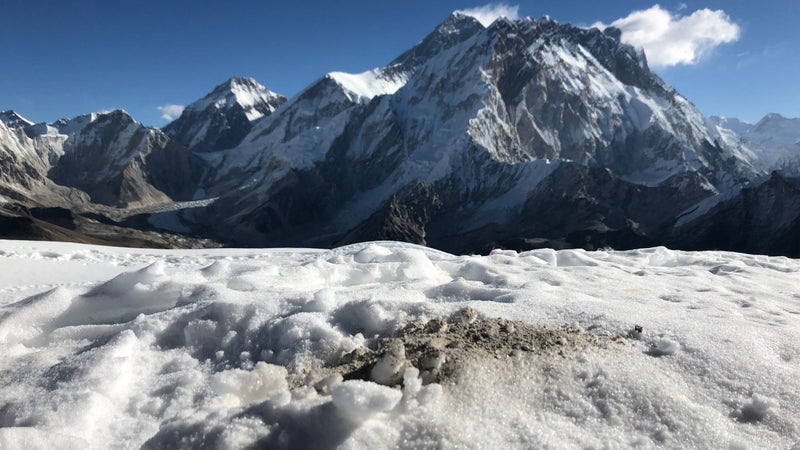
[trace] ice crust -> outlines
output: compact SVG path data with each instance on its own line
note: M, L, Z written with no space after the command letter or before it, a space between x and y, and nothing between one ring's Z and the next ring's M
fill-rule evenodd
M377 242L326 250L292 249L248 250L230 249L171 251L106 248L74 244L1 241L0 254L0 448L245 448L252 445L271 448L484 448L599 447L792 448L800 437L800 260L719 252L683 252L657 248L622 252L569 250L497 251L489 256L456 256L408 244ZM460 360L459 373L440 383L425 384L418 366L394 364L409 355L396 349L373 372L362 379L345 379L328 371L350 354L417 323L478 323L488 317L545 327L572 327L599 343L564 352L484 351ZM505 325L503 333L520 333L519 327Z

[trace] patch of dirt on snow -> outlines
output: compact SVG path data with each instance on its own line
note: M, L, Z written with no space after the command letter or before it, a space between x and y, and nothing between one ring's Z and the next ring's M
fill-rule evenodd
M423 383L455 382L468 362L502 360L510 357L526 355L540 356L569 357L588 347L602 347L611 342L624 342L623 336L606 336L592 333L567 325L555 327L496 318L479 319L476 312L470 308L464 308L448 320L436 318L424 323L412 323L397 332L396 337L380 339L374 349L362 347L344 356L337 365L330 366L315 374L317 379L324 378L316 387L323 391L327 379L336 378L369 380L392 386L402 384L405 369L413 366L419 370Z

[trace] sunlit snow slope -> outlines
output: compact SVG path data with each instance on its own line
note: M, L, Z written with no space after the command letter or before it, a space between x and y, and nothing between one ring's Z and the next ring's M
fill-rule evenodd
M417 246L388 242L361 244L327 251L286 249L161 251L120 249L45 242L0 241L0 448L242 448L253 444L269 448L428 448L445 447L490 448L593 447L798 448L800 433L800 260L716 252L678 252L660 248L623 252L552 251L498 252L488 256L454 256ZM336 374L336 366L380 345L378 338L398 336L407 324L418 324L448 343L421 368L411 365L412 347L406 339L405 353L393 347L361 376ZM421 375L433 366L457 362L451 373L423 386ZM473 330L482 325L489 333L460 344L446 330ZM524 342L533 330L544 330L553 342L531 347ZM394 376L403 387L376 384ZM510 352L502 342L522 343ZM493 348L490 334L504 337Z

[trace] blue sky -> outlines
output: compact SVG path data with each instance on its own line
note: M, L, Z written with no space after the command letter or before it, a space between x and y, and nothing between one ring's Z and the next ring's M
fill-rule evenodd
M3 62L0 68L0 109L14 109L33 121L49 121L95 111L122 108L147 125L162 126L166 123L157 107L170 104L185 105L199 98L230 76L251 76L274 91L290 97L328 71L359 72L383 65L422 39L454 10L480 7L487 2L416 0L401 2L351 1L296 1L109 0L55 1L29 0L0 5L0 40L3 44ZM620 23L654 29L657 19L668 15L666 42L657 43L660 54L673 54L669 43L694 35L706 40L691 60L669 61L655 70L708 115L723 115L756 121L769 111L800 118L800 33L800 2L794 0L663 1L658 3L622 0L611 2L567 0L505 1L520 17L549 15L560 22L581 25ZM728 36L727 42L707 43L731 31L734 26L736 37ZM720 28L709 28L709 19L721 21ZM714 15L693 15L704 8ZM631 16L634 11L645 11L645 15Z

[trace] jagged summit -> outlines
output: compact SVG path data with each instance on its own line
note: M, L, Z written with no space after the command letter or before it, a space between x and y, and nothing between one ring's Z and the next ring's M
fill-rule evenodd
M470 33L485 27L474 17L459 11L453 11L433 32L441 34L464 33L462 32Z
M194 151L203 152L216 151L231 148L239 144L251 129L253 122L272 113L287 99L269 90L252 78L234 77L221 84L201 99L187 106L179 118L163 128L164 133Z
M13 110L10 109L5 111L0 112L0 121L4 123L7 127L12 128L25 128L30 126L34 124L33 122L25 118L17 113Z
M779 170L795 176L800 176L800 118L788 118L776 113L770 113L739 135L742 142L758 155L758 163L763 170Z
M328 80L333 81L343 89L345 97L349 100L356 103L371 99L379 95L388 95L393 94L404 85L410 75L414 73L418 67L426 62L437 54L469 38L485 28L478 20L471 16L458 12L453 12L431 33L421 42L392 61L383 68L377 68L360 73L354 74L342 72L331 72L310 86L307 90L329 89L325 86ZM305 95L305 90L299 96Z
M253 121L274 111L286 99L281 96L269 90L252 78L240 77L232 77L219 85L210 93L203 98L189 105L186 109L191 112L201 112L210 108L218 110L228 109L237 105L243 109L249 121Z
M213 94L223 93L240 89L256 89L264 91L267 90L264 86L259 83L252 77L246 77L234 76L216 86L212 91Z
M790 139L792 135L797 139L800 129L800 118L789 118L777 113L769 113L756 123L752 127L748 132L754 134L772 134L774 138L779 140L784 139Z
M486 28L475 18L455 11L441 23L434 31L424 38L421 42L402 54L387 65L387 70L392 70L398 72L412 72L419 66L435 55L463 41Z

